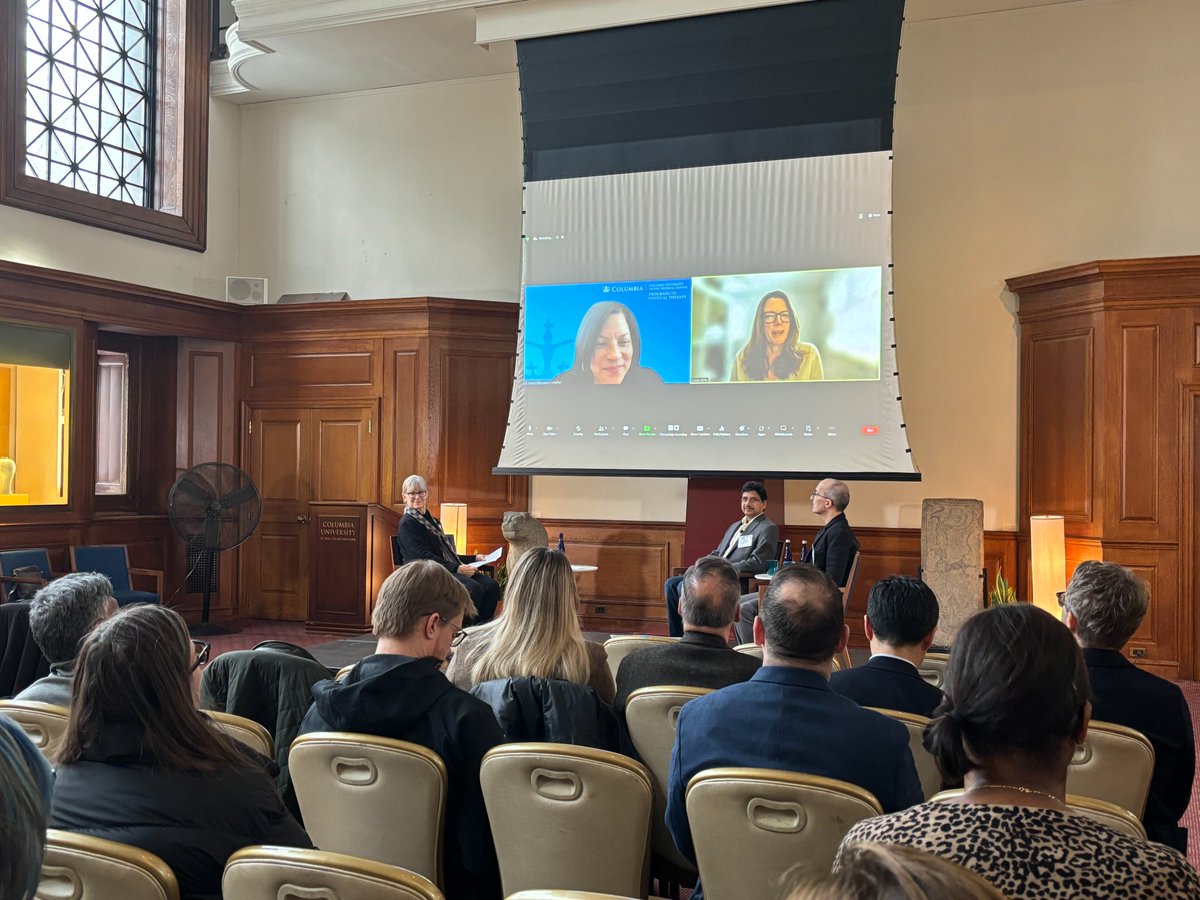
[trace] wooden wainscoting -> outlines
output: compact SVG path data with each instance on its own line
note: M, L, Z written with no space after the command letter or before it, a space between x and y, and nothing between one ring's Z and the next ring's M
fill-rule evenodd
M666 634L667 624L662 586L673 568L693 562L683 558L684 527L682 523L637 523L548 519L543 522L553 542L560 531L564 533L567 552L573 563L598 565L598 572L578 576L582 607L582 620L585 630L615 633ZM867 647L862 622L868 591L876 581L891 574L917 575L920 567L920 529L856 528L862 555L848 614L852 647ZM998 565L1003 564L1005 572L1018 572L1017 534L1013 532L985 532L985 564L990 584ZM802 539L811 542L818 528L786 527L783 534L797 546Z

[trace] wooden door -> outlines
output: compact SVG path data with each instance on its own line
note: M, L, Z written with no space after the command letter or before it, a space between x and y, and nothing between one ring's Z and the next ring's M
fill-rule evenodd
M244 615L254 618L301 621L306 617L308 605L308 550L307 515L312 492L311 411L306 408L250 408L247 413L246 454L247 471L259 488L263 502L261 522L253 537L242 548L241 608Z
M263 514L258 530L242 549L242 613L248 617L295 621L306 620L309 608L310 578L309 539L309 501L356 503L376 501L378 470L377 414L374 404L335 407L275 406L250 407L247 412L246 467L263 495Z

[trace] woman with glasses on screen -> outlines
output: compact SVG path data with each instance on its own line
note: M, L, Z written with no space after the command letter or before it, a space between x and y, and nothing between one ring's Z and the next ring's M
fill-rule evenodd
M807 381L823 379L823 367L819 351L815 345L799 340L798 322L789 298L783 291L772 291L762 298L756 310L750 338L736 356L730 378L730 382L765 381Z
M620 302L603 301L592 305L584 316L576 336L574 363L570 369L560 374L555 380L564 384L629 385L662 384L662 380L658 373L640 364L641 340L637 321L630 309Z
M235 851L248 845L267 844L312 848L307 835L284 806L268 768L272 762L226 736L195 708L195 682L209 652L208 645L190 640L184 620L165 606L141 604L127 607L96 628L85 640L76 665L69 725L57 756L58 768L50 819L50 827L134 845L161 857L177 875L183 900L219 897L224 862Z

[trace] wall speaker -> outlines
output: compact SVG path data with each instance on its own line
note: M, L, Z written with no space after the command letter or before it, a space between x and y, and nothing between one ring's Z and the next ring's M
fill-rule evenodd
M226 276L226 298L228 302L246 305L263 304L268 303L268 282L266 278L241 276Z

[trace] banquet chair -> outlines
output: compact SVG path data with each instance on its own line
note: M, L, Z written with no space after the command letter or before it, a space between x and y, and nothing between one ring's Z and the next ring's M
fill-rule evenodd
M180 894L176 877L170 868L160 857L139 848L99 838L71 832L49 829L47 833L40 880L35 896L41 900L53 898L119 898L123 900L179 900Z
M20 727L44 756L50 758L56 751L59 743L66 732L70 713L69 709L51 704L34 701L2 700L0 704L0 715L4 715Z
M222 884L223 897L239 900L444 900L443 894L433 883L419 874L397 867L340 853L269 846L251 846L234 853L226 863Z
M637 898L646 898L650 842L650 829L654 798L652 779L642 764L616 753L569 745L542 743L518 743L496 746L485 755L480 770L481 785L495 842L504 895L532 889L590 890Z
M1143 815L1155 761L1154 748L1141 732L1121 725L1093 720L1089 724L1086 738L1076 749L1067 770L1067 789L1069 793L1106 801L1130 811L1140 819Z
M269 731L259 723L245 717L221 711L207 711L203 714L214 722L223 733L264 756L274 760L275 752L273 739Z
M831 778L765 769L741 768L719 768L702 771L692 778L686 790L685 802L700 875L706 897L746 900L773 900L779 896L779 879L800 860L815 869L830 870L842 838L856 822L882 814L882 808L873 794L858 786Z
M314 844L326 850L348 854L413 871L441 886L442 882L442 844L448 783L447 768L439 756L424 746L378 736L337 732L314 732L297 737L290 747L289 767L306 828Z
M924 728L929 722L928 718L908 712L872 707L867 707L898 721L905 726L909 734L909 744L924 797L928 801L941 790L943 781L934 758L925 747L923 742Z
M918 670L921 677L926 681L939 689L943 689L946 666L949 660L949 654L940 652L928 652Z
M617 635L610 637L604 642L604 646L610 671L615 679L620 665L626 656L638 650L678 640L678 638L656 635Z

